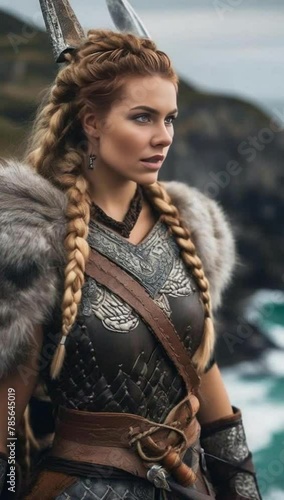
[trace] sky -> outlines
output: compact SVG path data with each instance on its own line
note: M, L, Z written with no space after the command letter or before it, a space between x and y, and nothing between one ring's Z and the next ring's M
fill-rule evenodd
M272 113L275 107L284 106L284 0L132 0L131 3L145 24L152 37L160 47L169 54L179 74L195 85L207 91L230 94L255 102ZM84 28L97 27L113 27L104 0L71 0L71 4ZM43 23L38 0L13 0L0 0L0 7L12 11L27 20L43 26Z

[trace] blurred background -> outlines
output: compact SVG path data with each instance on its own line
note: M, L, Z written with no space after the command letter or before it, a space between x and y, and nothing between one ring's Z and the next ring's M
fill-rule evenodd
M225 294L222 309L217 317L218 342L217 355L233 403L242 409L249 443L255 455L260 487L265 500L284 500L284 278L284 84L284 2L279 0L132 0L132 3L160 48L169 54L181 78L179 101L180 113L176 125L175 141L160 178L185 181L219 202L227 213L236 237L238 254L238 262L233 283ZM21 157L25 144L25 139L44 88L50 84L56 72L37 0L0 0L0 156ZM113 28L104 0L72 0L72 5L84 28L99 27Z

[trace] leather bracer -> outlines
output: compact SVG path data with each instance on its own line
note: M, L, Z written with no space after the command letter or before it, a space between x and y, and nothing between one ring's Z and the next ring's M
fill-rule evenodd
M206 461L216 493L217 500L261 500L251 455L246 440L245 432L243 427L241 413L237 408L233 408L234 413L227 417L222 418L214 422L204 425L201 432L201 444L205 452Z

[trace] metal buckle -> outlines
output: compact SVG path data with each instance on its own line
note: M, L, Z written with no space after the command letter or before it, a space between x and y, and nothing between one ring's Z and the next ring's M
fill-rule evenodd
M200 465L203 472L206 473L207 471L207 466L206 462L205 453L204 449L201 446L200 451Z
M168 474L166 470L160 465L155 464L151 467L147 473L147 478L150 482L154 484L155 487L169 491L171 491L171 490L167 481Z

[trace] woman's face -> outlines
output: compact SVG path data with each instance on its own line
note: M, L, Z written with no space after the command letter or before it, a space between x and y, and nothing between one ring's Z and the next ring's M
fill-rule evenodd
M177 98L175 85L171 82L158 76L151 76L147 77L134 77L129 78L123 88L122 95L113 105L107 116L102 120L97 119L95 113L86 115L84 121L84 128L93 146L91 151L97 155L94 172L103 171L105 177L110 175L112 180L116 179L117 181L130 180L140 184L151 184L157 180L158 173L166 157L174 135L173 122L177 115Z

